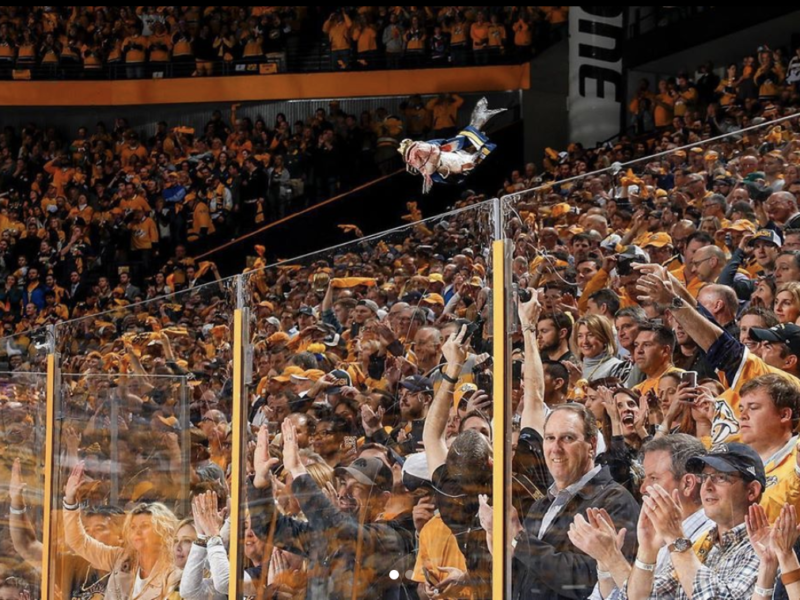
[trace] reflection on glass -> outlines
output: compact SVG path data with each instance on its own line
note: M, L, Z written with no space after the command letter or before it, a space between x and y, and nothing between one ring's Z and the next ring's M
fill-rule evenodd
M46 374L32 372L0 372L0 455L0 485L3 501L0 512L0 578L14 577L13 586L38 598L41 591L39 587L42 556L42 539L44 495L44 457Z
M494 232L491 205L463 206L449 214L270 267L259 266L244 276L244 290L248 313L247 441L243 467L240 592L249 596L263 589L296 597L357 598L411 594L439 587L453 593L460 589L475 598L490 597L491 560L478 516L478 493L491 493L491 294L491 243ZM446 340L463 328L458 359L443 351ZM460 449L473 448L470 459L459 463ZM457 477L464 469L478 477Z
M181 573L189 561L198 531L193 518L192 500L213 493L220 507L226 507L231 453L233 316L236 279L195 286L163 298L132 305L122 303L114 310L57 325L56 338L59 350L60 382L57 395L56 470L54 478L55 504L52 530L56 546L53 556L53 593L65 598L89 589L99 594L118 589L125 598L141 593L161 598L180 593Z

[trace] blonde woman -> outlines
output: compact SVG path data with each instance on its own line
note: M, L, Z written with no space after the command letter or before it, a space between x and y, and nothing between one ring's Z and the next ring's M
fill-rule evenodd
M796 323L800 322L800 282L791 281L780 285L777 289L774 305L774 311L780 322L781 323Z
M166 506L160 503L140 503L127 516L123 525L124 539L122 547L112 547L99 542L88 535L81 522L78 490L84 482L84 463L80 462L73 470L66 484L63 504L66 543L74 552L82 557L96 569L110 572L104 600L161 600L179 585L182 571L174 565L174 543L178 520Z
M580 359L581 365L568 364L571 378L579 377L587 382L610 377L614 377L622 381L626 379L631 368L630 364L616 357L617 346L611 321L605 317L598 315L587 315L577 320L574 326L570 344L572 352Z

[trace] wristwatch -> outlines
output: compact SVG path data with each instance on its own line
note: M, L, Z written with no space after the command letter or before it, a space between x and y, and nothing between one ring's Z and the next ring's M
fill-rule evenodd
M667 548L670 553L675 552L681 553L684 552L692 547L692 543L690 539L686 538L677 538L673 543L669 544Z
M673 310L678 310L683 308L687 305L681 296L675 296L671 301L669 308Z

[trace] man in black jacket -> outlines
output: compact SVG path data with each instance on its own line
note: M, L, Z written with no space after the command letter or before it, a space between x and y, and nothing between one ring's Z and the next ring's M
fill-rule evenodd
M607 468L594 465L597 437L597 426L592 413L582 405L570 403L555 407L545 422L542 451L553 482L546 495L534 504L522 522L522 527L514 538L514 598L527 599L588 598L597 580L596 561L573 546L568 537L569 526L577 514L585 514L588 507L605 508L618 529L627 528L627 533L622 552L630 559L635 555L635 531L639 508L631 494L620 485L613 481Z
M547 414L543 399L544 395L543 372L536 339L536 326L541 310L535 292L530 301L519 305L519 314L525 345L523 409L518 452L523 449L531 463L526 471L532 483L531 490L542 489L551 481L546 493L534 502L521 522L511 519L517 529L513 542L513 598L529 600L546 599L587 599L597 581L596 561L575 547L568 538L569 527L577 513L585 516L588 507L606 509L618 530L624 527L627 531L622 552L630 560L634 557L639 506L629 492L613 480L607 468L595 464L598 430L594 415L582 405L571 403L559 405ZM541 467L542 458L547 468L546 474Z

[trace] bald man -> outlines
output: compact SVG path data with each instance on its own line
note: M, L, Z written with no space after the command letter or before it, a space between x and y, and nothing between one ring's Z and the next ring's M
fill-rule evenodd
M800 222L800 213L798 213L798 208L797 201L794 195L788 192L776 192L769 196L764 205L766 213L772 224L783 227L792 228L797 225L791 224L794 220Z
M731 335L735 339L739 339L739 327L735 320L739 306L738 300L735 292L728 286L717 284L709 284L702 288L697 297L698 303L704 307L713 317L720 327Z
M423 374L428 373L438 366L442 360L441 351L443 343L441 332L437 329L433 327L423 327L418 330L414 339L414 351L416 358L418 371Z
M754 156L748 156L740 157L739 164L739 175L743 178L752 173L758 171L758 158Z
M699 248L694 254L689 269L691 276L696 278L705 283L716 283L724 268L727 262L724 251L716 246L710 245Z
M692 234L697 231L695 224L691 220L683 219L674 225L670 233L675 250L681 254L684 252L688 238Z

